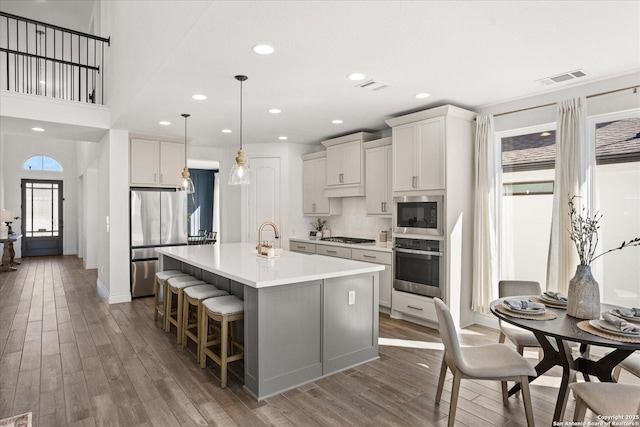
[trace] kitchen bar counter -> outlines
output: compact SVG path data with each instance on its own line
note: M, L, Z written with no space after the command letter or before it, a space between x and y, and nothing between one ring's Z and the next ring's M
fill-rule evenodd
M221 280L210 280L214 276L229 279L228 290L243 297L245 310L244 325L244 341L245 349L244 372L245 389L257 399L261 400L326 376L378 358L378 301L379 273L385 266L345 259L299 254L283 251L279 258L267 259L256 256L254 245L235 243L197 246L166 247L156 249L160 255L159 270L179 269L220 286Z

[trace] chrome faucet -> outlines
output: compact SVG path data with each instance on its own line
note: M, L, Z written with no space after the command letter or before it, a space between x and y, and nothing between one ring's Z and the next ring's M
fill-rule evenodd
M261 254L262 242L262 231L265 226L271 226L273 229L275 234L275 238L277 239L279 238L279 234L277 226L272 222L265 222L260 225L259 229L258 240L257 248L258 254Z

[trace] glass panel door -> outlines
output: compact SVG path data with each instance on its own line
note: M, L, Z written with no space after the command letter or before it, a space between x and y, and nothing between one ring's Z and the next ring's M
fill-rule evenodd
M63 185L62 181L31 180L22 179L22 256L62 255L62 230L63 226L62 207Z

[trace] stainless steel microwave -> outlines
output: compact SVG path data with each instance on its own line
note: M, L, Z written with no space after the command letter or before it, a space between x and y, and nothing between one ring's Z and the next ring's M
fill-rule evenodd
M443 208L444 196L405 196L401 197L394 197L394 211L393 215L394 227L394 233L399 234L412 234L436 236L443 236Z

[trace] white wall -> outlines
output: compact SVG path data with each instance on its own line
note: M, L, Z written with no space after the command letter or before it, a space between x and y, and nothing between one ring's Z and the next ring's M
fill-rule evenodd
M2 173L4 180L5 205L1 207L13 210L17 216L21 216L21 179L36 179L63 180L63 219L64 223L63 236L63 255L77 254L77 191L78 175L76 169L76 158L75 141L51 139L44 135L25 136L15 135L3 135L4 156L2 166ZM22 169L23 162L35 155L45 155L55 159L63 166L63 172L30 171ZM12 226L17 233L21 229L22 223L18 219ZM21 256L21 245L16 245L16 258Z

